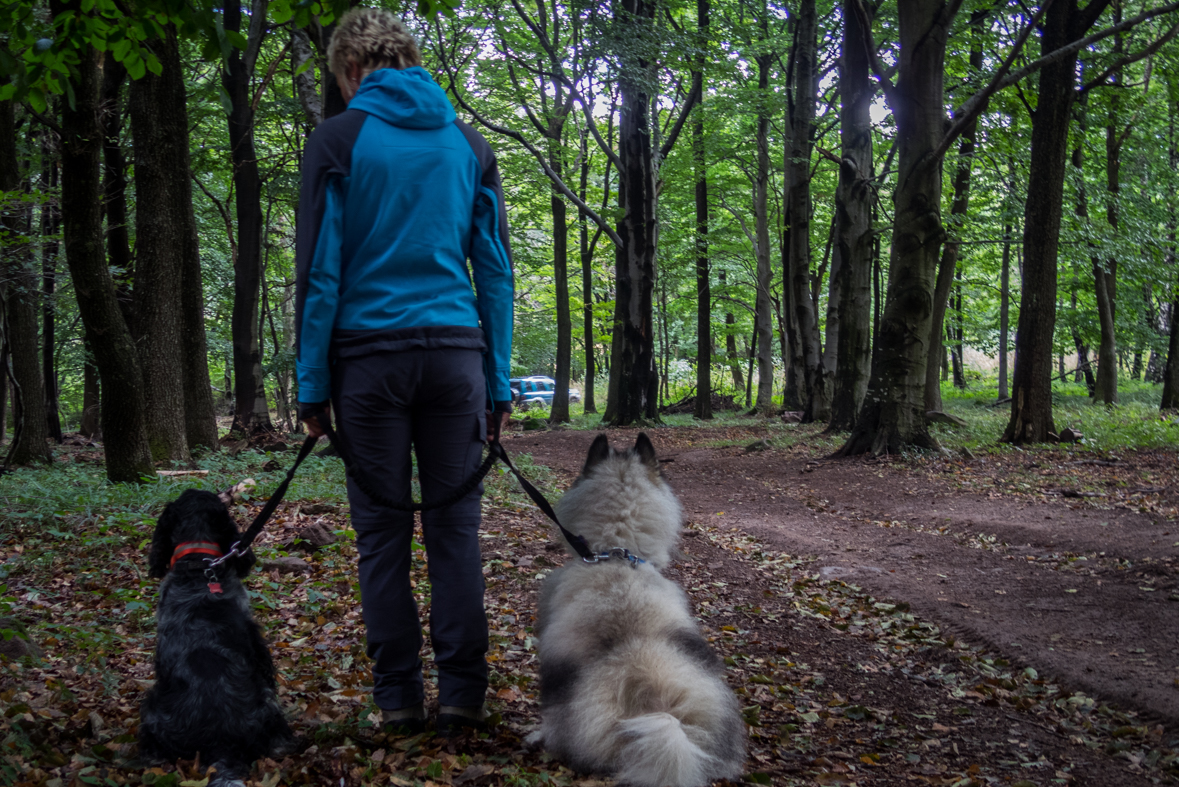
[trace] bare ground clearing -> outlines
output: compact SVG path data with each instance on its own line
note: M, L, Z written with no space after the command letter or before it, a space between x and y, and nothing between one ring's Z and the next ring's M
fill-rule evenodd
M747 451L759 430L651 429L666 475L683 502L690 529L752 536L766 548L813 559L808 571L862 588L879 599L908 605L914 615L1019 666L1031 667L1070 691L1083 692L1166 728L1168 740L1179 727L1179 592L1174 561L1179 557L1175 452L1128 453L1117 458L1055 451L1003 453L966 459L930 458L914 462L824 461L802 447ZM741 624L762 640L797 652L810 663L855 662L858 642L830 625L814 628L786 615L773 623L758 615ZM513 438L509 447L572 479L593 434L557 431ZM1000 729L1020 716L998 706L990 719L991 695L972 713L973 730L962 728L949 737L958 744L1001 746L1016 732ZM901 713L921 706L929 678L911 674L874 689L890 697ZM704 553L700 538L685 538L686 566L700 559L713 574L739 574L731 552ZM1093 752L1087 765L1073 772L1090 784L1129 783L1103 776L1099 753ZM860 673L854 694L864 695L880 677ZM612 442L620 447L634 441L632 429L611 433Z

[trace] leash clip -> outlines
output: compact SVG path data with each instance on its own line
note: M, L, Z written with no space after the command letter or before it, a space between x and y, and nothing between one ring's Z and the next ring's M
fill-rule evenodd
M215 559L211 558L205 558L208 565L207 573L232 557L241 555L239 549L241 542L239 541L233 544L229 551L220 557ZM216 581L214 576L214 581Z
M620 559L630 562L631 567L637 569L638 565L647 562L639 557L630 553L628 549L620 547L616 547L607 551L587 557L582 558L584 562L590 564L595 564L607 561L613 559Z

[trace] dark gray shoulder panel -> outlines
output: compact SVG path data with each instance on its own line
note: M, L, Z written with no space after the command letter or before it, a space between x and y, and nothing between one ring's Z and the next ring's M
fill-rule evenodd
M298 354L304 300L309 270L317 241L326 198L326 185L332 176L349 177L353 147L368 114L358 110L349 110L323 121L310 136L305 149L301 172L301 182L296 231L296 350Z
M499 214L499 229L500 241L511 262L512 258L506 205L495 153L485 138L467 123L457 118L454 123L460 129L478 160L482 173L480 185L487 187L494 193L498 202Z

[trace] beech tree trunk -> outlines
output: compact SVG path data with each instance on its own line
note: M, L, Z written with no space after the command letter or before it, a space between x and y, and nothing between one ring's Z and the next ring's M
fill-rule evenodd
M262 268L262 234L261 183L254 141L253 81L254 68L264 32L267 0L252 0L247 52L233 48L222 73L222 85L230 99L232 109L228 117L228 128L232 162L238 239L234 281L234 299L231 322L235 387L235 415L232 430L249 435L272 430L261 362L259 303ZM235 0L225 6L223 18L225 29L242 32L242 12L240 0Z
M939 373L939 366L945 344L945 318L960 255L959 235L968 211L973 163L976 150L977 120L973 120L963 132L959 145L958 158L953 185L954 191L950 214L950 224L954 233L947 240L942 251L935 287L933 320L931 326L925 388L925 404L926 410L943 410ZM987 15L986 9L973 12L971 19L971 46L969 61L972 74L978 74L983 64L982 40L978 29ZM960 379L960 372L955 371L955 383ZM956 362L960 368L961 359L957 357Z
M1177 190L1172 186L1168 209L1168 217L1170 249L1169 254L1172 265L1171 282L1171 298L1169 341L1162 381L1163 385L1160 409L1166 410L1179 408L1179 280L1175 277L1179 267L1179 211L1176 207ZM1176 121L1179 110L1174 83L1168 85L1168 143L1169 161L1172 171L1179 169L1179 135L1176 128Z
M94 363L89 343L84 341L85 359L83 363L83 391L82 410L79 427L79 433L86 438L93 440L101 440L100 415L100 382L97 368Z
M114 482L136 482L153 472L144 419L143 384L135 347L121 313L103 247L100 159L103 139L99 126L99 52L85 52L76 67L74 107L62 102L62 214L66 254L88 343L92 349L101 380L101 425L108 478ZM67 5L55 0L50 4L55 15L64 11Z
M180 65L175 35L153 41L164 70L159 76L150 72L131 83L129 105L134 146L136 205L136 265L133 290L137 323L139 360L144 383L145 416L148 439L154 461L191 461L185 433L185 421L181 309L181 285L184 232L175 208L180 202L177 192L190 182L187 164L187 140L183 88L181 84L179 108L168 80L182 80L181 74L169 75L169 70ZM175 65L167 52L176 49Z
M840 88L842 97L840 174L835 196L836 226L832 254L828 319L829 330L824 353L824 379L829 378L832 391L828 430L845 431L852 428L867 389L870 369L871 333L872 211L873 154L870 109L874 93L870 82L868 58L864 45L865 33L853 0L842 0L842 14L844 22L842 56L839 63ZM834 316L838 326L833 335L829 327Z
M616 248L616 291L610 393L605 420L613 426L629 425L644 420L657 420L657 372L655 367L652 299L655 272L657 205L655 152L652 142L649 95L647 89L650 62L634 47L623 50L620 89L622 98L618 153L621 164L619 188L623 214L616 231L623 244ZM646 28L654 23L656 3L649 0L617 0L614 13L617 21L632 28Z
M1112 256L1103 262L1098 257L1093 260L1096 299L1100 329L1100 339L1095 387L1093 393L1093 402L1110 405L1118 403L1118 371L1116 338L1117 258ZM1118 194L1120 190L1120 153L1125 138L1121 133L1118 117L1118 109L1120 101L1121 77L1120 70L1111 77L1110 101L1106 127L1106 155L1107 196L1106 219L1116 237L1118 229ZM1114 35L1113 58L1120 57L1122 52L1122 36ZM1120 2L1114 0L1115 23L1121 21Z
M549 423L566 423L570 422L569 405L569 394L572 329L569 302L568 269L568 238L567 213L564 197L553 187L551 197L552 228L553 234L553 262L557 325L557 338L555 380L555 387L549 419ZM550 143L550 165L559 176L562 171L559 136L560 132L558 127L558 140Z
M710 267L708 248L709 205L704 128L704 105L702 99L693 116L693 153L695 170L696 254L697 348L696 391L693 414L696 419L708 420L713 418L711 377L712 371L712 345ZM704 53L708 40L710 0L697 0L697 31L701 53L698 59L695 80L703 86L703 75L706 59Z
M585 375L583 397L583 413L590 414L597 412L595 400L594 379L596 374L595 361L595 340L593 306L594 302L593 281L593 250L589 235L589 219L586 213L579 209L579 237L582 283L584 348L585 352ZM579 190L579 196L584 204L588 193L588 181L590 167L588 153L588 131L583 130L581 134L581 166ZM603 188L608 188L609 169L607 167L606 176L607 183Z
M1008 397L1008 373L1009 312L1010 294L1010 247L1011 227L1010 223L1004 223L1004 240L1002 256L1000 290L1000 332L998 382L998 399L1002 400Z
M753 410L762 415L772 414L773 368L772 348L773 334L773 318L770 291L772 273L770 261L768 201L769 163L769 70L774 56L773 52L766 52L756 57L758 78L756 134L757 162L754 190L756 277L757 281L755 297L755 348L758 372L757 392ZM761 33L761 43L764 47L768 38L768 12L763 5L759 26Z
M814 0L800 0L797 13L797 35L793 60L794 80L794 104L790 119L788 159L786 169L788 195L785 222L789 227L788 249L791 302L797 327L795 357L801 356L802 366L795 369L803 374L801 398L805 404L803 421L826 420L830 407L830 389L820 382L821 351L816 311L811 295L811 261L810 222L811 210L810 167L817 84L817 14Z
M293 79L297 96L308 126L313 130L323 119L323 104L314 75L314 65L301 73L295 73ZM293 29L291 33L291 63L293 72L297 72L306 63L314 58L310 39L305 30Z
M736 323L735 316L730 310L725 311L725 352L726 362L730 369L734 385L739 395L745 388L744 377L740 365L735 330ZM718 272L718 286L722 292L727 292L727 274L723 269Z
M54 239L60 231L60 210L54 193L59 186L57 154L49 132L42 135L42 187L50 191L50 199L42 205L41 218L42 289L44 294L42 309L42 375L48 434L58 444L62 443L63 437L59 409L59 401L56 368L56 305L53 298L56 289L57 261L59 243Z
M9 238L9 245L5 250L6 261L0 269L4 282L3 332L9 349L13 390L14 442L8 453L8 462L14 465L50 462L51 458L48 442L48 429L39 354L38 319L41 303L40 281L34 266L33 247L27 239L31 236L31 204L10 200L3 207L0 222ZM0 105L0 191L14 193L23 192L21 168L17 158L15 112L12 101L2 101ZM0 373L9 373L7 364Z
M1017 444L1044 442L1055 429L1052 410L1053 342L1056 315L1057 263L1070 116L1075 97L1076 55L1069 55L1040 69L1037 108L1032 124L1031 156L1024 224L1022 282L1013 379L1011 417L1001 440ZM1043 18L1040 53L1047 54L1069 43L1088 29L1092 14L1078 14L1075 0L1055 0ZM1090 0L1099 7L1102 0Z
M113 270L117 299L125 322L133 337L137 334L131 290L133 260L131 252L127 201L127 164L122 145L123 116L122 89L127 75L125 67L109 52L104 56L100 105L103 140L103 194L106 218L106 246L109 263Z
M900 49L898 78L894 94L898 142L898 170L891 261L885 303L873 354L871 379L863 407L847 443L836 454L841 455L896 453L904 446L939 447L926 428L924 391L938 254L945 234L940 215L941 160L927 160L941 140L945 121L943 81L946 40L952 18L944 18L939 0L901 0L899 7Z
M1165 410L1179 408L1179 286L1173 285L1175 294L1171 307L1171 314L1168 353L1163 378L1163 388L1160 409Z

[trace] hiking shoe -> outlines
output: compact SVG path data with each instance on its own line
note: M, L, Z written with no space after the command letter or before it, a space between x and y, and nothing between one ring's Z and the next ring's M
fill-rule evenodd
M486 720L489 714L484 705L473 707L449 706L440 706L436 724L437 733L444 737L451 737L459 735L468 730L482 731L486 729Z
M426 715L423 703L419 702L418 704L397 710L382 710L382 728L387 733L406 736L418 735L425 731Z

